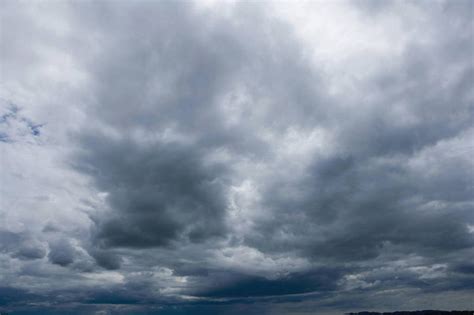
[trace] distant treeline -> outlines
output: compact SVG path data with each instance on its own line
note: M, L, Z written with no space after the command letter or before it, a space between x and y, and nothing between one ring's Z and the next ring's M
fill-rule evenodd
M474 311L466 311L468 310L460 311L448 311L428 310L425 310L421 311L408 311L386 312L366 312L348 313L345 314L349 315L474 315Z

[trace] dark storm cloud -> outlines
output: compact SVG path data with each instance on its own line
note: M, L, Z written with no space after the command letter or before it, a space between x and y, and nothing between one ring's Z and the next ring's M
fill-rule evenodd
M111 270L115 270L120 268L122 260L121 257L113 253L94 248L88 253L94 258L98 265L106 269Z
M271 296L276 296L305 293L317 291L331 291L337 288L336 282L340 279L341 269L322 268L309 272L293 274L276 279L267 279L263 277L255 276L235 275L226 281L218 281L221 283L228 283L221 286L217 285L209 290L198 294L198 296L220 298L237 298Z
M69 3L54 27L67 24L62 33L47 36L47 46L54 42L80 68L86 91L72 101L86 104L68 118L71 123L80 112L82 120L68 130L68 166L88 180L78 208L91 219L85 230L55 218L64 210L47 212L42 232L0 232L0 267L11 265L9 258L20 264L14 275L4 278L22 289L0 288L1 305L13 305L20 300L36 302L40 297L23 289L30 286L66 313L100 311L115 313L146 312L165 314L234 313L287 314L317 310L341 310L374 307L390 308L404 302L413 307L452 291L465 305L473 283L472 251L474 243L472 144L473 140L473 53L472 1L430 3L358 1L342 7L386 28L388 38L394 25L380 23L385 17L402 25L402 43L393 42L394 57L350 79L352 68L331 73L331 66L316 64L291 27L274 18L264 5L240 2L220 12L181 2L100 2ZM10 138L22 132L30 138L43 135L41 126L21 117L13 106L0 118L0 127L11 126L8 136L0 131L1 145L12 145ZM5 56L13 56L21 43L15 40ZM43 287L34 285L34 278L49 279ZM43 195L53 204L60 198L52 193ZM8 70L25 68L20 58ZM401 7L409 13L393 18ZM68 286L55 288L68 277ZM64 185L69 196L74 194Z
M38 296L34 294L32 294L25 290L17 289L9 287L0 287L0 307L12 304L20 303L24 303L26 301L33 301L38 300Z
M368 86L367 92L376 95L347 102L359 102L360 112L351 113L333 112L332 122L341 150L326 158L318 158L308 167L304 177L296 181L289 181L285 178L271 178L264 196L268 207L277 210L278 214L262 225L263 233L256 231L255 238L248 237L250 243L272 251L300 247L308 254L344 261L375 258L386 244L400 245L399 250L424 254L433 252L444 253L472 247L474 240L466 224L474 222L472 214L472 165L463 153L452 152L449 156L439 156L445 150L457 150L446 145L446 149L430 150L426 148L440 146L452 139L472 139L467 135L473 124L473 93L472 84L474 69L472 61L472 23L464 12L472 9L472 3L459 1L454 5L444 4L432 10L432 14L444 22L434 42L426 45L414 43L408 46L401 58L385 69L381 65L379 73ZM441 202L444 206L436 210L419 211L420 207L430 201ZM288 237L274 242L267 242L268 235L281 235L282 227ZM421 155L423 166L416 170L412 164ZM298 196L293 196L289 191L298 191ZM297 217L293 213L304 214Z
M223 111L222 97L233 92L236 99L239 87L252 96L251 102L269 97L271 108L262 103L256 112L251 104L243 103L241 108L248 119L247 124L264 122L275 126L282 121L288 124L288 119L301 123L307 117L313 117L319 96L314 94L319 88L316 74L308 69L298 44L285 25L267 16L259 5L237 4L230 19L221 18L213 13L195 11L191 5L176 3L144 4L137 5L121 4L114 6L105 6L108 17L107 21L92 14L88 17L89 27L93 27L103 38L100 49L103 55L91 64L95 83L94 90L98 104L91 109L91 114L97 115L101 122L125 131L146 128L150 132L173 127L182 132L201 137L207 146L223 144L231 148L238 145L249 145L256 141L250 131L238 126L229 126L224 123L229 113ZM82 6L85 12L99 13L95 7ZM272 56L273 44L278 48L278 55ZM264 115L278 110L280 115ZM129 49L118 49L125 44ZM288 106L296 101L298 106ZM127 12L125 20L123 14Z
M46 253L46 249L42 243L34 239L29 235L25 233L15 233L8 231L0 231L0 252L3 253L9 254L13 257L23 260L30 260L39 259L44 257Z
M168 245L171 240L184 239L197 242L225 233L226 195L232 171L229 162L213 161L213 155L223 152L233 152L234 158L265 156L267 144L251 131L266 125L284 130L290 122L303 120L306 111L309 118L318 104L316 76L306 69L292 39L276 32L285 28L277 23L264 22L262 30L251 28L257 22L257 6L238 5L236 18L246 24L229 23L214 16L202 16L179 3L164 3L148 7L121 4L109 11L110 17L105 24L102 19L89 21L107 36L101 47L105 56L93 64L96 83L94 87L98 105L90 108L91 122L109 129L109 134L98 129L79 135L79 142L83 152L76 157L77 168L92 176L98 189L109 194L107 200L112 210L104 217L98 218L97 238L103 246L146 247ZM242 107L238 125L230 125L225 122L231 118L222 105L226 94L237 93L242 89L252 97ZM276 41L280 54L273 59L265 59L271 52L270 41ZM264 106L255 112L253 102L264 98L270 100L270 107ZM126 23L115 9L128 10ZM141 37L151 29L157 36ZM286 105L295 102L299 105L293 110ZM275 111L283 112L282 116L269 116ZM124 29L128 23L137 26L132 29ZM124 45L130 46L126 51L119 48ZM271 32L268 40L264 32Z
M281 214L266 226L266 233L279 233L282 226L289 230L288 234L298 238L283 240L291 248L307 244L313 253L325 257L340 257L344 259L364 259L377 256L382 246L387 242L403 245L409 251L439 250L443 252L472 247L473 239L465 223L474 223L471 214L472 208L468 205L456 206L454 202L463 202L470 199L471 193L468 187L471 176L467 168L467 173L447 172L428 178L426 182L397 163L373 163L345 158L336 157L328 161L324 161L308 171L314 176L298 184L297 190L304 193L296 200L289 200L282 190L289 189L279 183L268 192L269 206L280 210ZM446 208L435 211L421 211L416 209L422 204L433 197L448 201ZM293 218L286 212L287 208L305 214L304 219ZM325 230L325 236L316 238L310 234L321 229ZM262 246L276 246L265 242L267 235L262 233ZM409 199L419 195L419 201ZM305 231L300 233L294 231Z
M100 139L95 134L92 142L88 142L89 154L80 158L83 164L91 169L86 170L94 176L99 189L109 193L107 200L113 210L110 216L99 222L100 227L96 238L106 246L150 247L167 245L171 240L184 236L194 242L222 234L222 219L226 205L221 199L225 172L220 165L205 166L199 156L199 148L178 147L180 145L154 143L141 145L125 140Z
M233 166L244 158L267 164L273 163L273 144L258 133L266 129L283 136L288 127L310 128L323 127L331 133L339 149L323 157L315 156L300 179L275 174L258 183L263 199L259 207L269 209L274 215L260 217L252 231L243 237L244 243L267 253L291 252L313 261L341 264L367 262L378 257L389 248L400 257L411 252L426 258L472 248L473 238L466 224L474 223L469 202L472 198L470 165L462 156L455 168L449 158L416 163L442 150L449 150L449 140L470 138L467 129L472 125L472 91L468 83L474 71L468 55L471 43L461 31L466 25L458 8L434 8L430 14L453 22L443 29L434 26L439 37L427 44L410 43L397 61L380 67L380 71L363 87L367 97L338 100L360 110L347 112L322 92L319 77L302 65L303 59L297 50L289 47L290 37L272 35L273 47L263 31L282 30L281 25L260 26L251 32L255 17L242 17L250 11L246 5L237 6L235 19L245 21L245 27L226 23L214 16L204 17L178 3L158 6L127 6L127 17L120 16L121 5L109 10L107 22L90 17L90 22L106 36L101 48L105 56L93 62L97 105L90 107L91 123L101 127L82 132L78 139L82 151L75 158L77 168L92 177L97 189L108 194L106 200L110 209L94 217L97 227L94 237L99 248L129 247L134 248L169 246L178 241L200 242L229 235L231 229L226 225L228 188L240 178ZM228 287L211 289L209 295L271 295L330 290L329 287L307 286L296 278L272 280L242 276L230 281ZM225 98L236 86L247 93L247 101L239 104L246 116L233 125L225 123L238 113L223 110ZM399 273L399 285L425 287L416 273L403 278ZM114 259L109 262L96 255L99 264L110 269L119 268ZM442 203L436 210L422 210L429 202ZM219 152L231 152L231 158L218 160ZM161 36L142 37L148 29ZM393 282L386 280L383 287L397 286ZM431 263L450 263L440 257ZM335 277L325 282L336 283L339 278ZM127 29L129 24L138 25L131 30Z
M74 248L68 240L61 239L61 240L56 241L49 244L50 250L48 255L48 259L53 263L64 267L69 265L74 262L75 252Z
M29 245L25 245L27 246L23 246L17 250L18 251L14 253L13 257L26 260L31 259L39 259L44 257L46 253L46 250L42 247L37 247Z
M9 231L4 231L0 230L0 242L1 246L0 248L2 252L9 252L15 249L21 241L22 238L20 234L11 232Z

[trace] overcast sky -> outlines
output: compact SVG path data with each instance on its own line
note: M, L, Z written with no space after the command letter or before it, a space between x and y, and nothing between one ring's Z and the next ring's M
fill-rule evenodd
M474 309L474 124L474 4L473 0L431 1L302 1L298 2L144 1L1 1L0 5L1 47L0 119L0 311L27 314L331 314L362 310Z

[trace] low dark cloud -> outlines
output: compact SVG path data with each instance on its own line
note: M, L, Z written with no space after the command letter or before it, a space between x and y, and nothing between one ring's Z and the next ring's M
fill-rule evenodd
M139 144L125 140L114 141L105 137L101 139L95 134L92 139L84 139L88 150L80 159L80 166L93 176L99 189L108 193L107 200L112 209L105 218L100 218L98 223L97 240L106 247L111 246L139 247L162 246L168 245L170 241L181 237L194 241L198 241L222 234L225 211L224 201L219 199L222 195L222 187L225 180L225 168L221 165L204 165L199 148L170 143Z
M12 257L22 260L30 260L39 259L43 258L46 254L46 249L44 245L39 241L32 238L32 236L22 232L16 233L8 231L0 231L0 252L3 254L8 254Z
M111 270L115 270L120 268L122 260L121 257L110 252L102 250L95 249L90 252L92 258L93 256L98 265L106 269Z
M221 286L217 285L208 291L198 294L198 296L217 298L246 298L251 297L274 296L297 294L319 291L332 291L338 288L336 284L342 274L340 269L321 268L310 272L296 273L275 279L268 279L263 277L255 276L236 275L232 276L226 275L227 279L227 283Z
M48 259L49 259L51 263L65 267L73 263L74 261L75 251L72 245L69 241L65 240L59 240L49 244L50 250L48 255Z
M46 250L42 247L37 247L30 245L25 245L27 246L23 246L17 250L18 251L13 254L13 257L26 260L31 259L39 259L44 257L46 253Z

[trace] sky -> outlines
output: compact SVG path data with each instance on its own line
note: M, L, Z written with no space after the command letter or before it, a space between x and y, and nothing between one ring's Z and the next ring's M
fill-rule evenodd
M474 4L473 0L431 1L386 0L322 1L95 1L1 1L0 8L0 313L25 314L331 314L367 310L474 309L474 124Z

